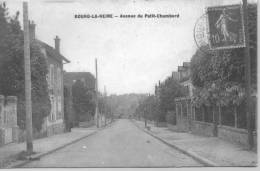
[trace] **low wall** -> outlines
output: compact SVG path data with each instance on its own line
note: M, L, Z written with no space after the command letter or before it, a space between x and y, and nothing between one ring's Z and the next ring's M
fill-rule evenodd
M192 133L197 134L208 136L214 136L213 132L214 128L214 124L213 123L209 123L197 121L192 121L192 130L191 128Z
M189 131L189 121L185 118L183 118L177 117L177 124L176 124L178 128L179 131Z
M18 136L17 115L17 97L13 96L8 96L6 97L2 95L0 95L0 146L3 145L13 142L17 142L18 140Z
M181 130L179 130L177 125L173 125L168 123L167 124L168 129L174 131L179 132Z
M56 134L63 133L65 131L65 127L63 123L56 123L58 124L49 125L47 128L47 136L55 135Z
M167 127L167 123L165 122L158 122L157 125L157 127Z
M93 120L89 121L83 122L79 122L79 127L84 127L85 128L90 127L95 125L95 121Z
M241 144L243 145L247 145L248 144L247 140L248 140L247 130L243 129L235 128L227 126L226 126L220 125L222 126L218 126L218 137L219 137L228 141ZM254 143L256 146L257 142L257 137L255 132L254 134Z
M38 132L34 131L33 134L33 139L37 139L47 137L47 132L45 131ZM18 129L19 134L18 138L19 136L18 141L19 142L25 142L26 140L26 130L19 129L19 131Z

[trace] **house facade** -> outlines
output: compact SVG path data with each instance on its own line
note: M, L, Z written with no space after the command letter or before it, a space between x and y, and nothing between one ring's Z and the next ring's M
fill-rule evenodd
M190 98L191 97L193 96L193 92L194 86L192 84L191 78L190 73L191 75L190 66L190 62L183 62L183 65L182 66L178 66L179 80L180 84L184 86L186 89L187 94Z
M47 81L48 83L49 94L51 105L51 111L48 117L45 118L42 128L42 131L47 133L47 136L59 133L64 132L64 102L63 79L63 64L65 63L69 63L69 60L64 57L60 52L60 40L58 36L56 36L54 40L55 46L54 48L47 44L35 38L35 24L32 22L30 22L30 38L33 42L38 44L40 48L41 51L45 57L47 63L48 69Z

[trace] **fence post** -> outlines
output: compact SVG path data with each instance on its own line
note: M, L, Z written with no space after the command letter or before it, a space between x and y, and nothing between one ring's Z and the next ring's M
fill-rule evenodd
M202 106L202 121L205 122L205 108L206 107Z
M4 126L4 103L5 97L2 95L0 95L0 146L4 144L5 144L5 129L3 128Z
M4 126L4 101L5 97L2 95L0 95L0 128Z
M218 106L219 112L219 124L221 127L222 123L221 110L221 106Z
M195 108L196 107L192 106L192 118L194 121L196 117L195 114Z
M191 102L189 98L187 101L188 118L189 122L189 130L190 132L192 128L191 127L192 115L192 111Z
M238 121L237 110L237 106L234 106L234 110L235 120L234 118L235 125L234 123L235 127L236 129L238 125L237 123Z
M180 101L181 110L181 114L180 117L181 115L180 119L182 120L183 116L183 110L181 100Z

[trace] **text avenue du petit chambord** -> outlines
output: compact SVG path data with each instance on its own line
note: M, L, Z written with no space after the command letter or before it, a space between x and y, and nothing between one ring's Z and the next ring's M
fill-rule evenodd
M108 14L76 14L75 13L74 18L82 19L87 18L97 18L95 19L102 18L149 18L147 19L152 18L179 18L179 14L122 14L118 15Z

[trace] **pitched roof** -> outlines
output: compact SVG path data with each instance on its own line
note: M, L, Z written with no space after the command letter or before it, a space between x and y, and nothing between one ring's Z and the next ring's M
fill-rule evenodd
M63 61L67 62L67 63L71 62L56 50L52 47L46 43L45 43L40 40L36 39L37 43L39 43L39 45L45 48L48 55L49 56L57 60L62 62Z
M190 66L190 62L183 62L183 66L185 67L189 67Z
M64 85L68 86L72 86L74 82L72 81L75 80L81 80L83 77L86 81L87 87L92 88L96 87L95 86L95 77L89 72L64 72Z
M184 67L182 66L178 66L178 72L181 71L185 70L184 69Z

